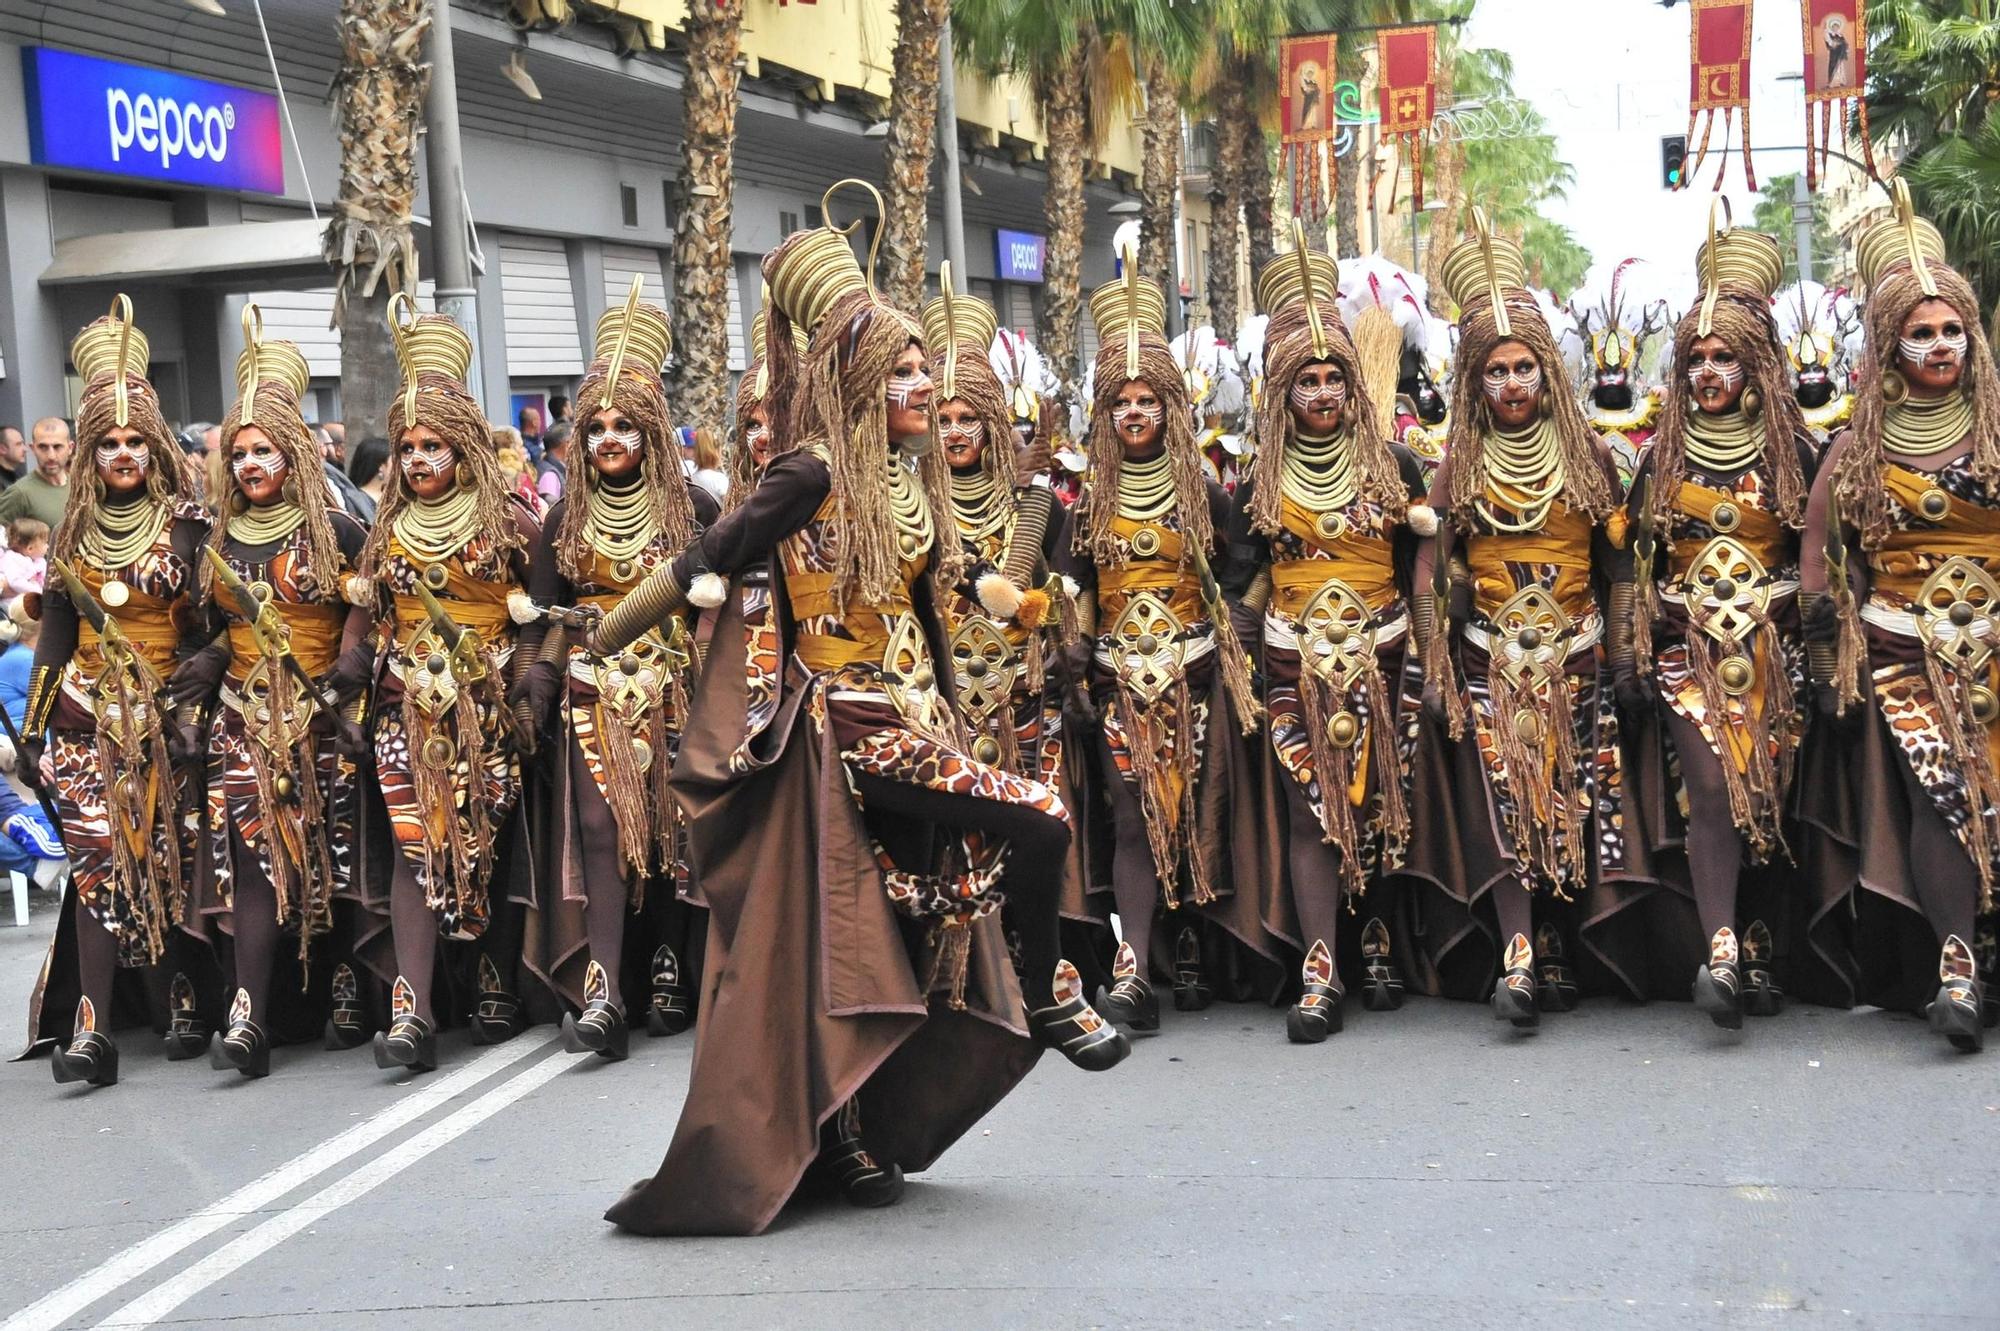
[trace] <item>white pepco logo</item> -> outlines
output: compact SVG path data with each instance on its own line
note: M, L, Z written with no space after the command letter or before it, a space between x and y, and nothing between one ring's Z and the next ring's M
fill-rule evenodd
M157 154L161 169L169 168L174 158L184 154L194 160L224 161L236 119L235 107L229 102L205 107L192 100L181 102L142 92L135 98L123 88L111 87L106 94L112 161L122 161L122 153L135 147L145 154Z

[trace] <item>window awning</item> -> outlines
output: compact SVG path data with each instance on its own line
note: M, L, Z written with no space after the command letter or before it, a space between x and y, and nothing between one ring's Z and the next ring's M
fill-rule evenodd
M241 288L324 287L332 274L320 248L327 221L308 219L106 233L57 241L54 262L40 275L41 284L138 283L177 280L229 279L229 284ZM414 219L425 247L427 242L425 219Z

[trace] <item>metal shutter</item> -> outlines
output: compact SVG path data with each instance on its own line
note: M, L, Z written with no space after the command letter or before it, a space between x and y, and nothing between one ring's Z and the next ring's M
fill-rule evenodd
M1026 284L1010 283L1006 288L1007 295L1005 317L1006 325L1017 330L1026 330L1032 337L1035 326L1035 314L1032 288Z
M517 235L503 238L500 247L508 373L514 377L573 377L581 374L584 366L565 244L557 238Z
M741 292L745 281L759 282L758 259L747 256L737 256L730 269L728 287L728 310L727 325L729 342L728 369L732 372L739 373L747 369L746 341L748 316L744 312ZM745 276L746 266L750 276Z
M630 290L632 278L637 275L643 278L642 299L666 309L667 299L660 253L652 248L610 244L603 245L603 263L606 308L617 308L622 306Z

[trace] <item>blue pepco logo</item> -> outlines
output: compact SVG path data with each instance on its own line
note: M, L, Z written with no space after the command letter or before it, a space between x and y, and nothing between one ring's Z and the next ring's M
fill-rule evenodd
M135 148L150 156L156 153L161 170L171 170L174 159L185 153L191 160L223 163L228 153L229 133L235 126L236 114L233 102L205 105L193 100L182 102L141 92L135 97L124 87L110 87L105 96L111 157L115 164L124 161L124 154Z
M191 186L273 193L284 192L283 148L277 99L271 94L161 70L46 48L23 48L32 160L41 165L171 182Z

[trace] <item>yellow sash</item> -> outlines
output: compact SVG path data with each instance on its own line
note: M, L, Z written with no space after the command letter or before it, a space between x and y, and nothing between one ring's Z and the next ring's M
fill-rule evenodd
M1905 602L1913 601L1930 573L1924 557L1939 560L1961 555L1978 563L1989 572L2000 576L2000 511L1946 495L1947 511L1935 528L1890 531L1880 548L1867 554L1875 589ZM1933 476L1891 463L1884 468L1884 482L1891 496L1909 512L1921 514L1921 498L1932 490L1940 490Z
M1744 502L1733 494L1683 480L1676 503L1677 508L1691 517L1712 527L1715 508L1725 503L1733 505L1739 513L1738 526L1726 534L1750 551L1767 570L1782 564L1786 554L1786 529L1776 514ZM1683 543L1670 553L1670 569L1678 577L1685 575L1706 543Z
M1329 558L1277 561L1271 567L1275 597L1274 608L1284 616L1295 617L1326 582L1335 578L1351 587L1372 609L1379 610L1397 597L1391 541L1346 527L1337 536L1328 538L1319 531L1317 517L1287 494L1281 501L1281 521L1285 529L1312 547L1325 553Z
M1586 613L1594 604L1590 585L1592 525L1588 517L1555 500L1540 530L1529 533L1476 534L1466 539L1468 565L1473 575L1476 603L1480 611L1490 616L1520 589L1508 567L1510 563L1556 566L1559 571L1551 596L1573 621Z

